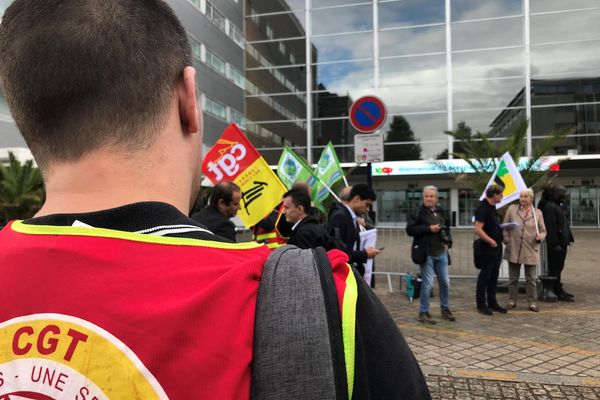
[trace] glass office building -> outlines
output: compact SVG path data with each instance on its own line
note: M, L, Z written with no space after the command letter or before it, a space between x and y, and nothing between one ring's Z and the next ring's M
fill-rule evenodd
M317 160L323 146L332 140L342 161L354 161L353 137L356 133L348 122L348 106L362 95L376 95L387 105L388 119L383 128L386 161L444 159L455 145L445 132L463 124L499 143L509 135L516 121L527 117L530 121L525 156L552 130L569 129L569 138L554 150L555 154L590 155L600 153L600 26L600 3L596 0L421 0L246 0L245 13L246 55L246 101L247 131L271 163L276 163L283 146L291 146L310 161ZM379 193L378 223L402 224L406 211L420 202L420 188L427 183L438 184L442 201L454 211L457 225L470 225L472 209L479 196L449 179L433 176L405 177L375 179L375 186ZM561 173L562 183L570 186L573 223L577 225L598 226L598 163L591 161L582 165L579 171Z
M210 147L229 122L239 123L270 164L276 164L284 146L290 146L312 162L317 160L324 145L332 141L342 162L354 161L354 130L348 120L348 110L353 101L364 95L378 95L387 105L388 117L383 129L386 161L444 159L455 145L444 132L463 124L499 143L506 139L515 123L525 116L530 122L525 153L530 152L551 130L569 129L569 138L553 152L581 158L565 165L557 181L569 187L572 224L600 227L600 23L600 0L168 0L184 23L190 37L205 116L205 144ZM447 176L406 176L374 177L374 185L379 194L377 218L380 224L403 224L407 210L420 202L420 190L425 183L438 185L442 202L454 212L457 225L470 225L470 213L479 196ZM0 148L25 147L0 92ZM0 0L0 16L11 1ZM364 180L364 175L353 180Z

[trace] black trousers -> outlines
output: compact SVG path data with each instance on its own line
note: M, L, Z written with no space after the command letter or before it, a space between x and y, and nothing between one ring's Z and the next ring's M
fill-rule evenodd
M492 306L497 304L496 296L497 284L502 257L502 246L500 245L496 248L488 248L479 255L478 266L481 267L477 280L476 293L476 298L477 308L482 308Z
M548 276L552 277L556 277L555 285L554 290L557 295L561 294L563 290L562 291L561 275L564 268L567 253L567 249L557 250L553 248L548 248L547 252L548 254Z

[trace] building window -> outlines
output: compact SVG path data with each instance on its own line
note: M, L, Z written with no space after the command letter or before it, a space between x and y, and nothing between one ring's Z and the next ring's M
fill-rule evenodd
M285 49L285 44L283 42L279 42L279 51L284 55L285 55L286 47Z
M193 57L201 61L201 43L192 37L188 36L192 52Z
M273 39L274 35L273 30L269 25L266 25L266 35L268 39Z
M206 63L213 69L223 75L226 76L226 62L210 50L206 48Z
M1 90L0 92L0 115L5 115L10 116L10 111L6 101L2 92Z
M296 59L294 55L291 52L289 56L289 57L291 64L295 64L296 63Z
M230 117L231 121L229 122L233 122L235 123L239 126L245 129L246 125L246 123L244 115L238 111L232 108L230 108Z
M245 78L241 71L240 71L231 65L229 65L229 74L228 79L229 79L233 82L239 87L243 89L245 88Z
M201 11L201 3L200 5L201 1L199 0L187 0L193 5L197 8L197 9Z
M216 101L206 97L205 107L205 111L215 117L224 121L227 121L227 114L226 107L222 104Z
M230 35L233 41L238 45L243 48L244 48L244 37L242 32L235 25L231 24L230 25Z
M208 18L212 20L215 24L220 29L224 32L226 32L226 22L225 24L226 19L224 15L209 2L207 0L206 5L206 14Z

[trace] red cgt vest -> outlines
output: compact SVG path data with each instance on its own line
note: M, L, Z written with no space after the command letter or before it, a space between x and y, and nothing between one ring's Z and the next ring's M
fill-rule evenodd
M0 399L20 398L41 399L245 399L249 398L256 298L263 265L270 252L267 247L251 243L233 244L177 238L169 238L92 228L35 226L14 222L0 232Z

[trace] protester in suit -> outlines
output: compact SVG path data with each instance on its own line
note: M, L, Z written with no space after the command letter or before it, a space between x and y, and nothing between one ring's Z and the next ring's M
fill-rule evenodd
M364 274L365 270L363 264L370 258L376 257L381 251L373 247L369 247L365 249L360 249L360 241L359 228L357 220L358 216L366 213L376 199L376 194L367 184L358 184L353 186L350 192L350 199L346 202L332 209L329 217L328 226L328 230L329 234L343 243L348 251L350 261L360 274Z
M336 248L334 241L327 233L323 225L320 224L316 217L310 214L311 210L311 201L310 196L306 190L298 188L291 190L284 194L283 199L283 211L287 223L292 225L291 231L291 235L287 243L304 249L322 247L329 251Z
M235 242L236 238L235 224L229 219L235 216L240 208L240 202L242 197L240 188L233 182L222 181L215 185L211 193L208 205L198 212L193 214L191 218L201 223L213 233L220 236Z
M476 294L477 309L481 315L492 315L494 311L506 314L507 310L499 305L496 298L497 283L502 256L502 250L503 236L499 218L496 208L496 204L502 200L503 192L504 188L497 185L490 185L485 192L485 198L481 200L478 207L475 212L475 225L474 229L475 233L479 238L476 242L474 247L476 267L480 269L477 281Z
M521 263L525 270L527 300L529 304L529 310L536 312L540 311L537 306L536 272L539 261L539 246L546 236L546 229L541 211L533 206L534 194L532 189L526 189L520 192L519 204L512 204L505 213L504 223L515 223L519 225L504 231L504 242L505 246L504 258L509 262L509 299L508 308L515 308L517 303L519 278Z
M566 189L562 186L553 186L545 190L538 205L539 208L542 212L547 232L546 242L548 257L548 277L556 277L554 291L559 301L573 302L574 296L564 290L561 277L565 262L568 247L574 240L569 224L569 220L563 207L566 196Z

